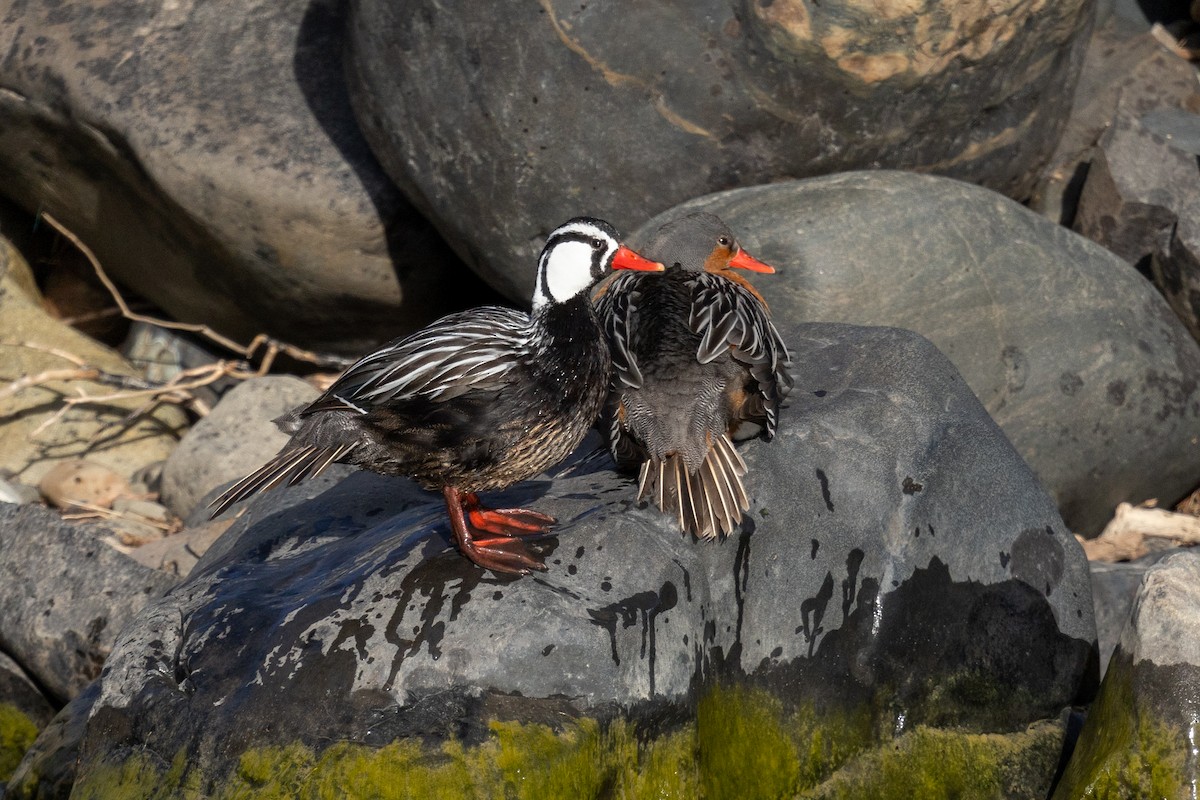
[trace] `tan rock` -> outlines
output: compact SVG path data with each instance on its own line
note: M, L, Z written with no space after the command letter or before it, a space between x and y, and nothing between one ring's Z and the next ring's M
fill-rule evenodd
M57 352L72 354L86 363L110 373L133 376L137 372L115 352L52 318L41 307L28 266L10 243L0 237L0 468L24 483L35 484L58 462L84 458L127 476L145 464L166 458L186 426L186 415L176 407L163 407L125 427L124 419L146 402L144 397L77 405L52 423L39 430L61 407L63 398L84 393L90 396L110 395L116 389L88 380L60 380L10 391L11 382L51 370L71 370L75 365Z
M39 490L49 502L59 508L86 507L111 508L117 498L131 494L132 488L128 480L106 466L84 460L75 459L56 463L43 475L38 485Z

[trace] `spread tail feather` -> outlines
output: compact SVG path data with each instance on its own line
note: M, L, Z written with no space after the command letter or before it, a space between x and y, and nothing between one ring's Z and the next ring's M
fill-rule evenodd
M740 523L743 513L749 509L749 500L742 479L748 468L727 435L721 435L713 443L696 473L689 473L682 457L672 453L664 459L649 459L642 464L639 480L638 502L649 501L665 513L675 516L681 530L702 539L724 538Z
M331 464L354 449L355 443L331 447L320 447L311 445L284 449L268 462L233 485L212 502L210 518L215 518L235 503L254 495L281 485L294 485L306 479L318 476Z

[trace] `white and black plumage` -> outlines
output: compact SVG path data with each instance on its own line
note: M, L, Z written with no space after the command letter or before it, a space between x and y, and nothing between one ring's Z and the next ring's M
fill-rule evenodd
M558 226L549 236L540 256L531 314L501 307L482 307L450 315L409 336L390 343L354 363L319 399L276 420L292 439L271 461L230 488L213 502L213 517L234 503L260 491L314 477L335 461L355 464L375 472L411 477L425 488L443 493L458 548L471 560L494 571L523 573L545 567L517 536L547 531L553 518L523 509L485 509L474 492L503 488L534 475L563 459L579 444L600 411L608 387L610 356L588 293L612 269L663 270L620 244L612 227L601 220L580 217Z
M757 435L769 440L775 435L781 403L792 387L787 349L772 322L764 298L734 268L763 272L775 271L744 252L726 225L716 216L702 211L668 222L656 231L642 252L668 266L663 275L616 275L597 290L596 302L613 357L613 380L607 415L611 449L620 467L640 469L638 498L676 516L681 529L705 540L730 534L750 505L742 478L747 468L732 441Z

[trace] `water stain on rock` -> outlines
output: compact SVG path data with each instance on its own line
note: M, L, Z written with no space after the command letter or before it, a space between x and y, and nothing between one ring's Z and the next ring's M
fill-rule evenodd
M653 591L640 592L611 604L594 609L587 609L592 623L607 630L610 641L612 658L615 664L620 665L620 658L617 646L617 625L619 621L622 628L629 628L640 621L642 627L640 657L648 660L650 696L655 693L656 621L658 615L675 607L678 602L678 592L673 582L665 581L657 592Z

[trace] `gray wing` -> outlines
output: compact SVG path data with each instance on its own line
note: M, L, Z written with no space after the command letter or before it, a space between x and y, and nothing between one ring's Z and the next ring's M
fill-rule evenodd
M723 277L700 271L694 276L692 304L689 319L689 327L702 338L696 356L700 363L709 363L727 351L737 361L745 365L757 384L757 393L751 397L747 413L765 418L767 439L775 434L779 405L795 384L789 372L790 356L786 346L770 319L768 310L752 293L740 285Z

